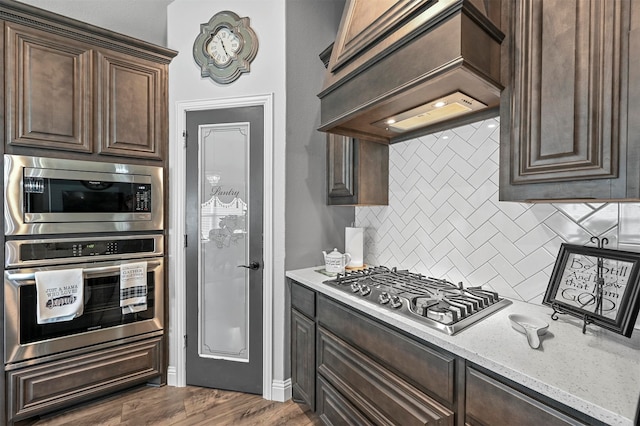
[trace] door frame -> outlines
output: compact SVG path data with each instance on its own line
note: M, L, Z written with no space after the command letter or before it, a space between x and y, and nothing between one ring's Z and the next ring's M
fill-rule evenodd
M168 384L180 387L186 386L186 348L184 341L186 334L186 262L184 241L185 231L186 178L184 173L186 169L186 147L183 133L186 128L186 113L192 111L257 106L262 106L264 111L263 228L263 397L268 400L272 400L273 358L273 276L274 264L273 257L274 237L273 186L274 178L273 155L273 94L177 102L175 112L176 121L174 141L183 143L174 143L170 148L170 213L172 234L169 239L170 253L174 256L170 261L170 281L174 286L174 302L170 308L170 353L175 355L174 367L169 366L168 377Z

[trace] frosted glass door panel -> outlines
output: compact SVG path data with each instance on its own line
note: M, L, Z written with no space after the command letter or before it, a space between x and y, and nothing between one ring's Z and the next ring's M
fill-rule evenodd
M249 239L248 230L249 198L249 123L227 123L199 126L199 160L200 228L199 326L199 353L202 357L249 362L249 270L238 265L249 265Z

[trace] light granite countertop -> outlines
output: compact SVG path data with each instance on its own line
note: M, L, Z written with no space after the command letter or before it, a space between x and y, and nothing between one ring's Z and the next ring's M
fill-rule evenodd
M316 271L323 267L313 267L286 272L286 276L319 292L336 299L417 337L438 346L594 418L611 425L633 425L637 406L640 400L640 330L635 330L630 339L592 325L588 326L586 334L582 334L582 320L563 314L556 322L550 319L552 308L513 300L512 304L452 336L443 333L354 295L347 294L322 282L330 278ZM512 328L508 316L513 313L524 314L538 318L550 324L547 334L542 336L540 348L536 350L529 348L526 337Z

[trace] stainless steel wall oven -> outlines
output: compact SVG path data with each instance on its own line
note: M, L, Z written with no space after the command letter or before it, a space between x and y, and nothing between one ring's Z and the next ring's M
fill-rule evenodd
M5 334L4 360L9 370L11 364L138 335L162 335L164 312L164 288L163 235L151 235L128 235L7 241L5 247L4 300ZM73 320L47 324L38 324L36 320L36 286L34 276L37 271L70 269L81 268L83 272L84 292L84 312ZM124 313L120 305L120 267L133 262L147 262L147 310L133 313Z

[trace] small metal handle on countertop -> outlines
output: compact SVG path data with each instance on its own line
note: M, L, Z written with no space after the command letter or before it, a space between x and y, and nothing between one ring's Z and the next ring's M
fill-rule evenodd
M115 272L119 271L121 265L117 265L113 266L109 266L90 268L83 269L83 275L88 274L97 274ZM14 281L18 281L35 280L35 272L27 273L14 273L6 272L7 279ZM147 262L147 266L151 267L160 265L160 262ZM75 269L71 265L68 269Z

